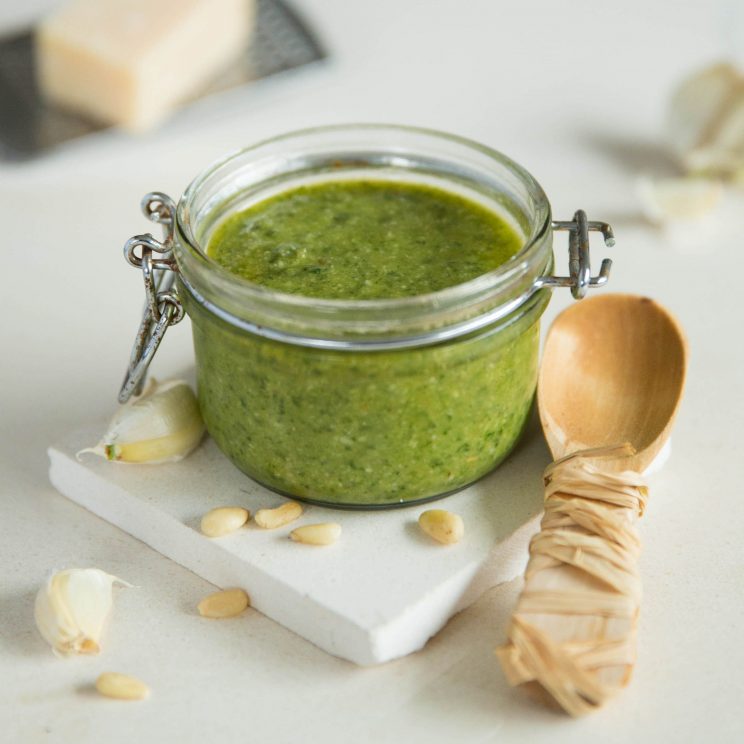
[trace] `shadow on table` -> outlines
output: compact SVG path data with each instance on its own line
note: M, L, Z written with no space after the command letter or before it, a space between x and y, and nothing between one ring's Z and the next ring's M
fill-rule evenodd
M27 591L11 592L0 595L0 644L9 655L22 656L34 655L41 656L48 656L51 652L47 644L41 637L35 625L34 616L34 604L36 591Z
M672 177L680 175L680 169L669 151L660 140L652 140L621 136L607 132L587 131L579 134L581 143L610 161L613 167L632 175L645 175L655 177Z

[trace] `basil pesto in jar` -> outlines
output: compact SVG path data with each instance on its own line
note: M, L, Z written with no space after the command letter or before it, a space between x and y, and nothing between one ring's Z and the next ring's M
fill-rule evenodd
M432 131L392 126L361 125L320 128L278 137L224 158L194 180L176 206L163 194L149 194L144 203L148 217L164 224L168 233L162 245L151 236L135 236L127 245L128 261L143 270L150 301L120 398L124 401L140 381L166 328L187 313L192 321L199 402L210 435L237 467L259 482L286 495L330 506L365 509L398 506L440 497L468 485L498 465L513 448L529 414L536 384L540 319L552 286L571 286L576 297L605 281L609 266L592 279L588 262L588 229L612 233L605 223L590 223L580 211L572 222L552 223L548 201L534 178L507 157L472 142ZM570 230L571 277L552 277L552 229ZM175 278L176 292L151 284L153 270Z
M416 500L455 490L490 470L505 457L519 436L529 410L537 372L537 323L532 319L498 333L480 334L457 343L387 351L353 352L313 349L249 337L204 317L193 329L199 359L198 388L208 430L231 459L262 483L303 498L333 503L378 505ZM328 299L377 299L429 293L475 278L501 265L519 251L522 241L513 227L483 206L441 189L398 181L333 180L289 190L226 218L212 236L206 252L222 265L245 279L285 292Z
M426 294L471 280L500 266L517 253L523 242L513 227L490 210L461 196L420 184L395 181L335 180L294 188L228 217L211 238L206 252L226 269L249 281L284 292L327 299L379 299Z

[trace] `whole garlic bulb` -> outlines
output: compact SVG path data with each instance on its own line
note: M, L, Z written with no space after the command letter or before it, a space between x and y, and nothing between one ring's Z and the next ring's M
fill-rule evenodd
M74 654L94 654L100 652L100 640L113 603L112 590L113 583L129 584L99 569L68 569L54 573L36 595L34 615L39 632L56 653L63 655Z
M731 64L721 63L707 68L691 76L682 83L673 95L668 112L667 133L671 146L685 169L692 173L730 177L739 177L744 174L744 74Z
M89 452L99 455L110 461L154 464L178 461L190 453L201 442L205 429L195 395L187 383L180 380L173 380L160 384L153 380L144 392L119 408L102 439L95 447L82 450L78 455Z

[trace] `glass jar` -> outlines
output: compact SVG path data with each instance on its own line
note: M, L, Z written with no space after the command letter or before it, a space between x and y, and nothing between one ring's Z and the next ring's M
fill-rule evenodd
M281 136L228 156L195 178L175 207L165 194L150 194L145 199L146 214L167 227L165 242L138 235L126 244L127 258L143 269L149 303L120 399L126 399L140 382L166 328L187 313L192 321L199 402L209 434L234 464L258 482L285 495L327 506L354 508L392 507L438 498L465 487L496 467L514 447L529 415L537 378L539 322L553 286L571 286L578 297L607 279L610 264L606 260L598 277L590 277L587 231L602 230L609 242L612 230L603 223L589 223L582 211L569 223L552 223L549 203L540 186L523 168L499 153L463 139L431 131L394 126L358 125L314 129ZM285 189L329 179L369 179L426 183L476 201L507 219L524 240L524 247L507 263L468 282L425 295L381 300L327 300L286 294L247 281L225 270L206 254L205 248L216 227L228 216ZM552 277L552 229L569 229L571 277Z

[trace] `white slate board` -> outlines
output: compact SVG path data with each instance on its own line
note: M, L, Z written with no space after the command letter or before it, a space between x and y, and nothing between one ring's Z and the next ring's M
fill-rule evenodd
M219 505L242 505L252 511L281 504L283 498L257 484L232 466L209 438L187 460L169 465L137 466L109 463L87 453L79 462L74 453L94 443L105 426L103 420L71 435L50 450L50 480L61 493L217 586L245 588L255 608L330 653L361 665L376 664L417 651L456 613L475 601L486 589L521 575L526 564L529 538L537 530L542 501L541 474L550 457L534 424L517 451L497 470L473 486L434 505L459 513L465 521L466 537L455 546L439 546L419 531L416 519L430 504L379 512L354 512L307 506L300 521L276 531L261 530L251 523L236 534L209 540L198 531L201 514ZM338 544L321 548L297 544L288 539L288 532L298 524L335 520L344 530Z

